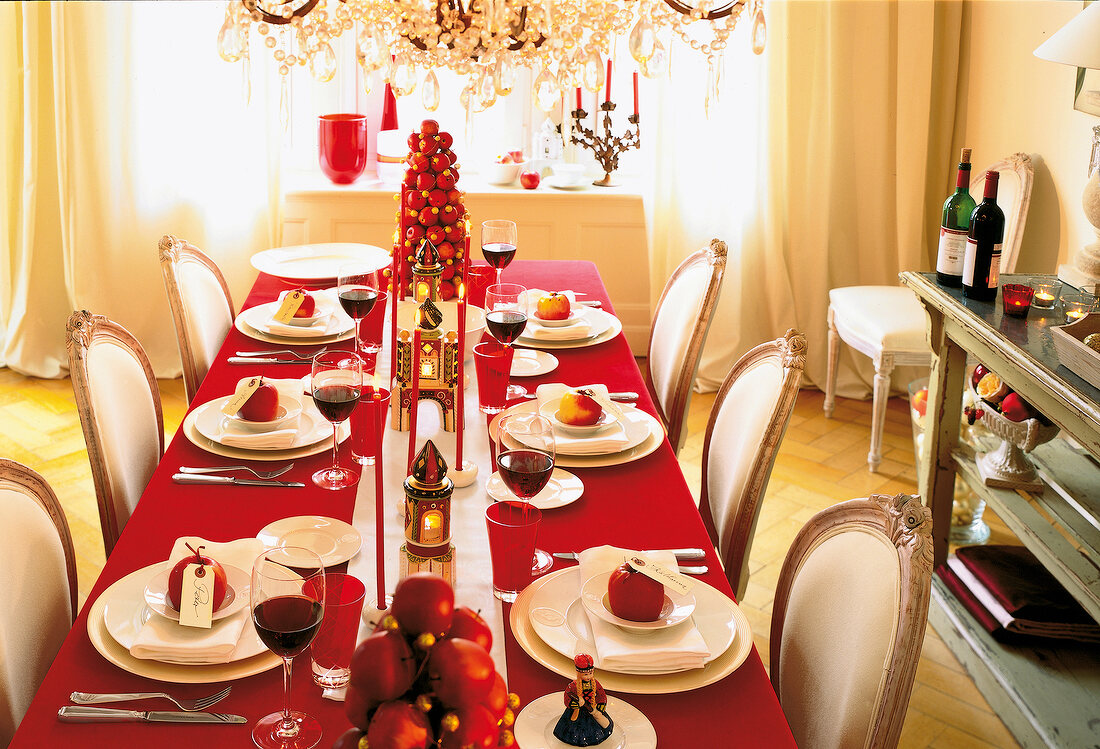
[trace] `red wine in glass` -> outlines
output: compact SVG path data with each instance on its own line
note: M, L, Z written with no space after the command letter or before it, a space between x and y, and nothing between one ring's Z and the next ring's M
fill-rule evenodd
M325 385L314 390L313 395L314 402L321 414L330 422L339 423L349 418L360 398L362 388L345 385Z
M303 596L286 595L268 598L253 608L253 619L258 636L267 648L281 657L292 658L304 651L313 640L321 624L323 613L323 605L317 601Z
M515 244L511 244L500 242L482 244L482 251L485 258L489 265L495 269L500 270L508 266L516 253L517 248Z
M496 310L489 312L486 316L486 325L491 335L503 345L510 345L520 336L526 327L527 317L525 313L513 310Z
M529 500L541 492L548 482L553 471L554 461L551 456L541 451L526 449L519 449L498 454L497 460L500 476L509 489L520 499Z
M338 295L341 306L348 315L357 321L367 317L374 307L379 295L376 290L364 287L349 287L341 290Z

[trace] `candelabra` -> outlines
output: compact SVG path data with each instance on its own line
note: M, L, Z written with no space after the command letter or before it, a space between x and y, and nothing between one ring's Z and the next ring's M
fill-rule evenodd
M589 129L581 126L587 117L585 110L579 108L571 112L576 124L571 142L589 149L593 152L597 161L605 173L603 178L592 183L597 186L615 186L619 183L611 180L611 173L618 168L619 154L640 146L640 135L639 116L636 112L627 118L634 129L629 129L621 136L614 136L611 132L612 123L611 114L617 106L609 100L600 105L603 114L603 136L597 135L595 129Z

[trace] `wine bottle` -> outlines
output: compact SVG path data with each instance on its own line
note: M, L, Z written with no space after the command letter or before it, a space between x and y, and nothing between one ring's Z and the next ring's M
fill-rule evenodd
M1004 230L1004 215L996 202L1000 174L996 171L988 171L986 175L983 200L972 212L964 259L962 284L964 295L968 298L984 301L993 301L997 296L1001 254Z
M962 271L971 215L975 209L975 202L969 192L971 166L970 162L971 148L963 148L957 174L956 188L953 194L948 197L943 206L936 269L937 282L945 286L958 287L962 285Z

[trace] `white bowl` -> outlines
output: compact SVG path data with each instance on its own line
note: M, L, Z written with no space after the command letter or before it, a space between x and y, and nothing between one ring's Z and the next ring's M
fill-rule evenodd
M526 162L512 163L498 163L494 162L486 165L484 170L486 181L490 184L504 186L514 184L522 169Z
M225 416L226 420L242 431L253 433L263 433L273 431L288 425L300 416L302 409L301 402L289 395L280 392L276 418L274 420L258 422L245 419L238 414L233 416Z
M287 324L300 327L307 327L311 326L325 316L331 314L331 310L319 299L313 296L316 307L314 314L308 317L293 317ZM291 291L285 291L280 293L278 300L280 304L284 298Z
M579 164L560 163L552 165L551 169L552 173L561 184L573 186L582 183L584 180L587 167Z
M466 315L466 339L464 357L469 360L473 355L473 347L480 341L485 328L485 314L482 308L467 304ZM412 331L415 323L415 315L419 305L410 298L398 303L397 316L399 328ZM457 330L457 301L453 300L437 302L436 305L443 314L443 320L439 329L443 332Z

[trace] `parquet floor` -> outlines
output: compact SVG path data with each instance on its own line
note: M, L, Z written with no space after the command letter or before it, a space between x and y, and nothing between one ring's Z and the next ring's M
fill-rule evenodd
M896 398L891 401L887 419L883 463L878 474L869 474L866 467L871 402L839 400L833 420L823 418L821 392L801 392L765 498L750 559L750 582L742 605L752 624L756 644L767 665L771 602L779 569L794 534L811 515L833 503L877 492L915 492L912 439L905 402ZM0 367L0 456L28 464L47 478L64 505L76 546L81 605L100 571L104 557L93 485L69 380L32 380ZM1019 746L989 707L968 676L934 631L929 627L900 745L906 749L1015 747ZM680 462L697 498L703 435L714 394L694 395L689 420L689 435ZM161 380L160 384L168 437L174 433L186 410L182 380ZM1008 531L993 517L994 540L1008 540Z

